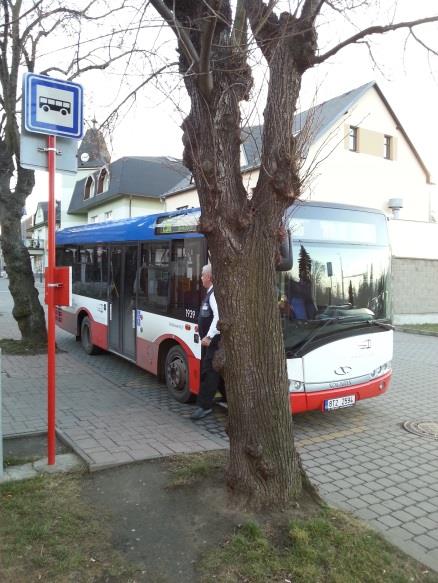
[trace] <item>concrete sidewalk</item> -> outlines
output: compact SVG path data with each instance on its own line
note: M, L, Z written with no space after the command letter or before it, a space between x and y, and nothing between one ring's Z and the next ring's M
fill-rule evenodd
M294 420L297 446L309 477L329 503L349 511L363 519L406 552L438 572L438 441L409 433L402 428L403 421L422 421L438 422L438 338L396 333L393 385L387 395L358 403L355 407L326 414L315 412L297 416ZM229 447L224 429L225 414L219 409L211 416L195 424L189 418L192 408L174 401L157 379L111 353L88 357L71 335L58 331L58 344L64 352L57 355L57 427L60 434L87 463L91 470L183 452L196 452ZM42 356L4 356L2 366L3 391L4 395L3 426L7 436L44 430L46 426L46 358ZM20 337L10 314L12 305L4 280L0 280L0 337Z
M57 429L60 435L89 465L91 470L178 453L189 453L228 447L225 438L212 435L201 426L195 424L188 418L192 408L184 407L186 415L176 415L156 404L156 399L148 399L148 393L163 393L163 387L150 375L142 375L142 387L136 388L119 386L116 378L112 381L98 373L76 357L66 353L57 354ZM5 437L45 431L47 424L46 393L47 378L45 356L13 356L3 355L4 417L3 428Z

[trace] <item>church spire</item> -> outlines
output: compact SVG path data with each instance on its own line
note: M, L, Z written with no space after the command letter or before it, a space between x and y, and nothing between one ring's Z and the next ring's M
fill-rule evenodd
M78 169L84 168L99 168L109 163L111 159L103 134L97 127L97 121L95 117L91 120L93 127L87 130L78 151Z

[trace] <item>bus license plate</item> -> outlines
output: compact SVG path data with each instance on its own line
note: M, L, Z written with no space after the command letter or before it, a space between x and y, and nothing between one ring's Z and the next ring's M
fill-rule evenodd
M326 411L333 410L341 408L353 406L355 403L355 395L348 396L337 398L326 400L324 402L324 410Z

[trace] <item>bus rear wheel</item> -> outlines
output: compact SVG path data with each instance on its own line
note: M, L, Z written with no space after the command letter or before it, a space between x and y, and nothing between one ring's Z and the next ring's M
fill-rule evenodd
M84 350L87 354L92 355L99 353L99 348L91 342L91 331L90 322L88 317L84 317L81 324L81 343Z
M189 385L189 374L186 356L182 348L178 346L175 346L171 348L167 354L165 364L165 379L167 387L171 395L180 403L187 403L193 400L195 396L190 392Z

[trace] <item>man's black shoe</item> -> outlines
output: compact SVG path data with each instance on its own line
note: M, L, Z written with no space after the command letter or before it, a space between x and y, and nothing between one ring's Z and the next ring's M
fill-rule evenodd
M200 407L198 407L193 413L190 417L192 420L196 421L201 419L212 413L212 409L204 409Z

